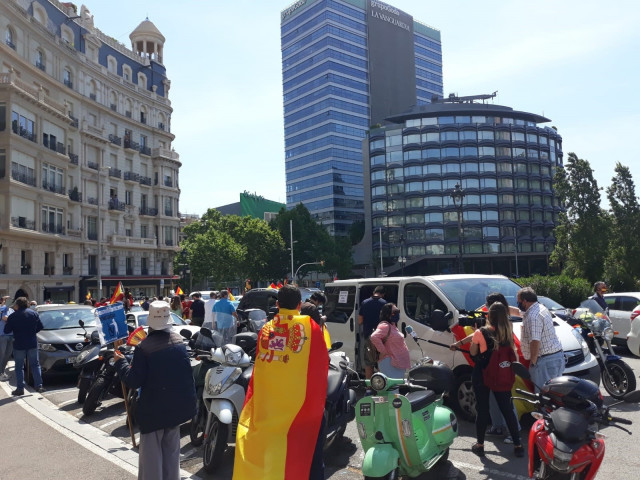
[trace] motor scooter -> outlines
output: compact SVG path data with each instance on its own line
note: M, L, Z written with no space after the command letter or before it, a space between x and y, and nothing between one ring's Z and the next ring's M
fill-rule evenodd
M591 480L595 477L603 460L605 451L605 436L597 431L599 426L613 426L630 434L632 432L615 423L630 425L632 421L610 415L611 408L622 403L640 403L640 391L635 391L625 394L622 400L608 406L604 406L596 384L590 381L569 376L562 376L550 380L545 385L540 387L540 393L533 393L519 389L515 390L523 397L514 397L514 399L534 404L539 411L531 413L536 419L529 433L528 454L528 473L530 478L543 479ZM513 363L512 367L517 375L530 380L528 369L519 363Z
M357 400L355 389L350 388L350 373L348 368L349 360L345 352L338 350L343 346L342 342L337 342L332 344L329 354L329 364L327 388L327 395L325 405L324 419L325 429L325 437L324 450L328 449L342 438L345 432L347 424L355 418L355 407Z
M581 333L588 345L591 352L596 358L600 367L602 382L607 392L615 399L622 399L626 393L636 390L636 380L633 370L620 356L616 355L612 341L616 333L613 329L608 315L594 299L587 299L575 310L569 322L576 322L576 328L580 328ZM603 346L607 349L606 355Z
M253 366L249 357L240 346L233 344L227 344L219 348L212 349L209 360L220 364L206 372L202 401L206 414L206 422L204 430L203 462L206 472L214 472L219 465L223 454L229 443L235 443L236 432L240 414L244 404L246 394L253 370Z
M75 359L73 363L74 368L81 370L77 382L78 394L77 400L81 405L85 400L88 392L91 385L95 379L96 373L101 364L100 355L101 348L99 335L97 329L89 333L85 329L83 320L79 320L79 324L85 333L79 333L78 336L83 336L85 345Z

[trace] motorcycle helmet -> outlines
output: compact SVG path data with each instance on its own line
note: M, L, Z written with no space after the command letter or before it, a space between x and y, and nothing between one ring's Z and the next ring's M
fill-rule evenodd
M550 380L543 385L540 392L542 396L555 406L569 408L575 410L584 411L586 414L590 408L590 401L598 408L603 407L603 399L598 386L594 382L576 377L570 376L560 376Z

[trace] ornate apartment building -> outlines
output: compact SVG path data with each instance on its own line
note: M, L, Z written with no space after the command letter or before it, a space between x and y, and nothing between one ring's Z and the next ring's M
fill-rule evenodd
M167 293L173 274L173 258L178 247L179 223L179 155L172 149L170 85L163 62L164 37L148 18L130 34L131 49L98 30L88 9L54 0L3 0L0 4L0 150L0 295L25 295L39 302L84 301L86 294L107 296L120 281L135 294Z

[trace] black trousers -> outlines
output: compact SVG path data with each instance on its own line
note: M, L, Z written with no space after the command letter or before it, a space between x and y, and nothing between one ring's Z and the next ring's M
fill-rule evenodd
M477 412L476 423L476 435L478 443L483 444L487 427L489 423L490 416L489 397L491 391L484 384L481 379L474 378L473 384L476 400L476 408ZM505 420L515 446L521 445L520 433L518 427L518 423L511 404L511 390L504 392L493 392L498 406Z

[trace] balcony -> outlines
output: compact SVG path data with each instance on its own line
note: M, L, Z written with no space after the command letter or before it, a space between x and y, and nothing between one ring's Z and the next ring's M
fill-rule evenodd
M95 197L89 197L88 196L87 201L90 205L98 205L98 199Z
M69 88L73 89L73 82L71 80L65 79L63 83L65 83L63 84Z
M97 241L98 238L97 233L98 232L88 232L87 235L87 239L90 240Z
M35 66L39 69L43 71L46 71L46 65L42 62L37 61L35 64Z
M82 193L77 190L79 189L75 188L71 190L70 189L68 193L70 200L78 202L82 202Z
M110 108L112 111L116 111L117 113L117 105L115 104L110 104Z
M166 209L165 207L164 214L165 216L172 217L173 215L173 213L172 209Z
M71 237L80 238L81 238L82 234L82 231L73 227L69 227L67 230L67 236Z
M108 237L109 245L113 247L136 248L156 248L157 244L155 238L150 238L134 237L119 235L112 235Z
M97 101L97 95L94 93L90 93L89 96L91 100L96 101Z
M164 181L164 186L169 187L173 187L173 182L171 178L165 178Z
M31 230L35 230L35 221L26 219L26 217L11 217L11 223L13 227L22 228Z
M69 112L68 116L72 121L72 127L77 128L78 128L79 124L79 119L75 117L70 113Z
M53 266L45 265L44 268L44 275L55 275L55 267Z
M63 268L63 275L72 275L73 273L73 267L71 266L66 266L64 267Z
M77 154L74 154L69 152L68 154L69 160L70 158L70 163L74 165L78 165L79 163L79 158Z
M65 228L64 226L49 222L43 222L42 225L42 231L47 233L60 234L64 235L65 233Z
M18 127L16 122L14 120L12 127L13 134L14 133L20 135L20 136L29 140L33 142L36 142L35 133L33 132L28 131L26 128L22 127Z
M99 170L99 165L97 162L87 161L87 167L91 169L93 169L97 171Z
M146 177L140 176L139 181L140 184L143 185L151 186L152 182L152 181L150 177Z
M131 141L130 139L125 138L124 141L124 148L135 150L139 150L140 148L140 146L138 142Z
M46 180L42 180L42 188L47 191L55 193L64 195L65 194L65 190L64 186L51 183Z
M24 275L30 275L31 273L31 266L28 264L23 264L25 265L21 265L21 274Z
M153 216L157 216L158 214L158 208L141 207L139 209L139 215Z
M121 202L116 198L113 198L109 200L108 205L108 209L111 210L116 211L120 211L124 212L126 207L125 203Z
M142 154L149 156L151 155L151 151L150 147L144 146L140 146L139 151Z
M155 157L159 157L175 161L179 161L179 154L173 150L171 150L163 148L154 148L152 151L152 156Z
M11 176L13 180L32 186L36 187L36 180L34 175L30 174L22 173L15 170L12 170Z
M158 124L158 128L162 130L166 129L165 128L165 127L164 123L160 122Z
M123 179L126 181L138 182L140 178L140 174L130 171L125 171L124 174Z
M172 239L169 239L165 240L165 246L174 246L174 241Z
M111 143L116 145L121 146L122 142L122 141L121 137L119 137L113 134L109 134L108 138Z
M121 170L113 167L109 167L108 175L111 177L117 178L121 178L122 174Z

